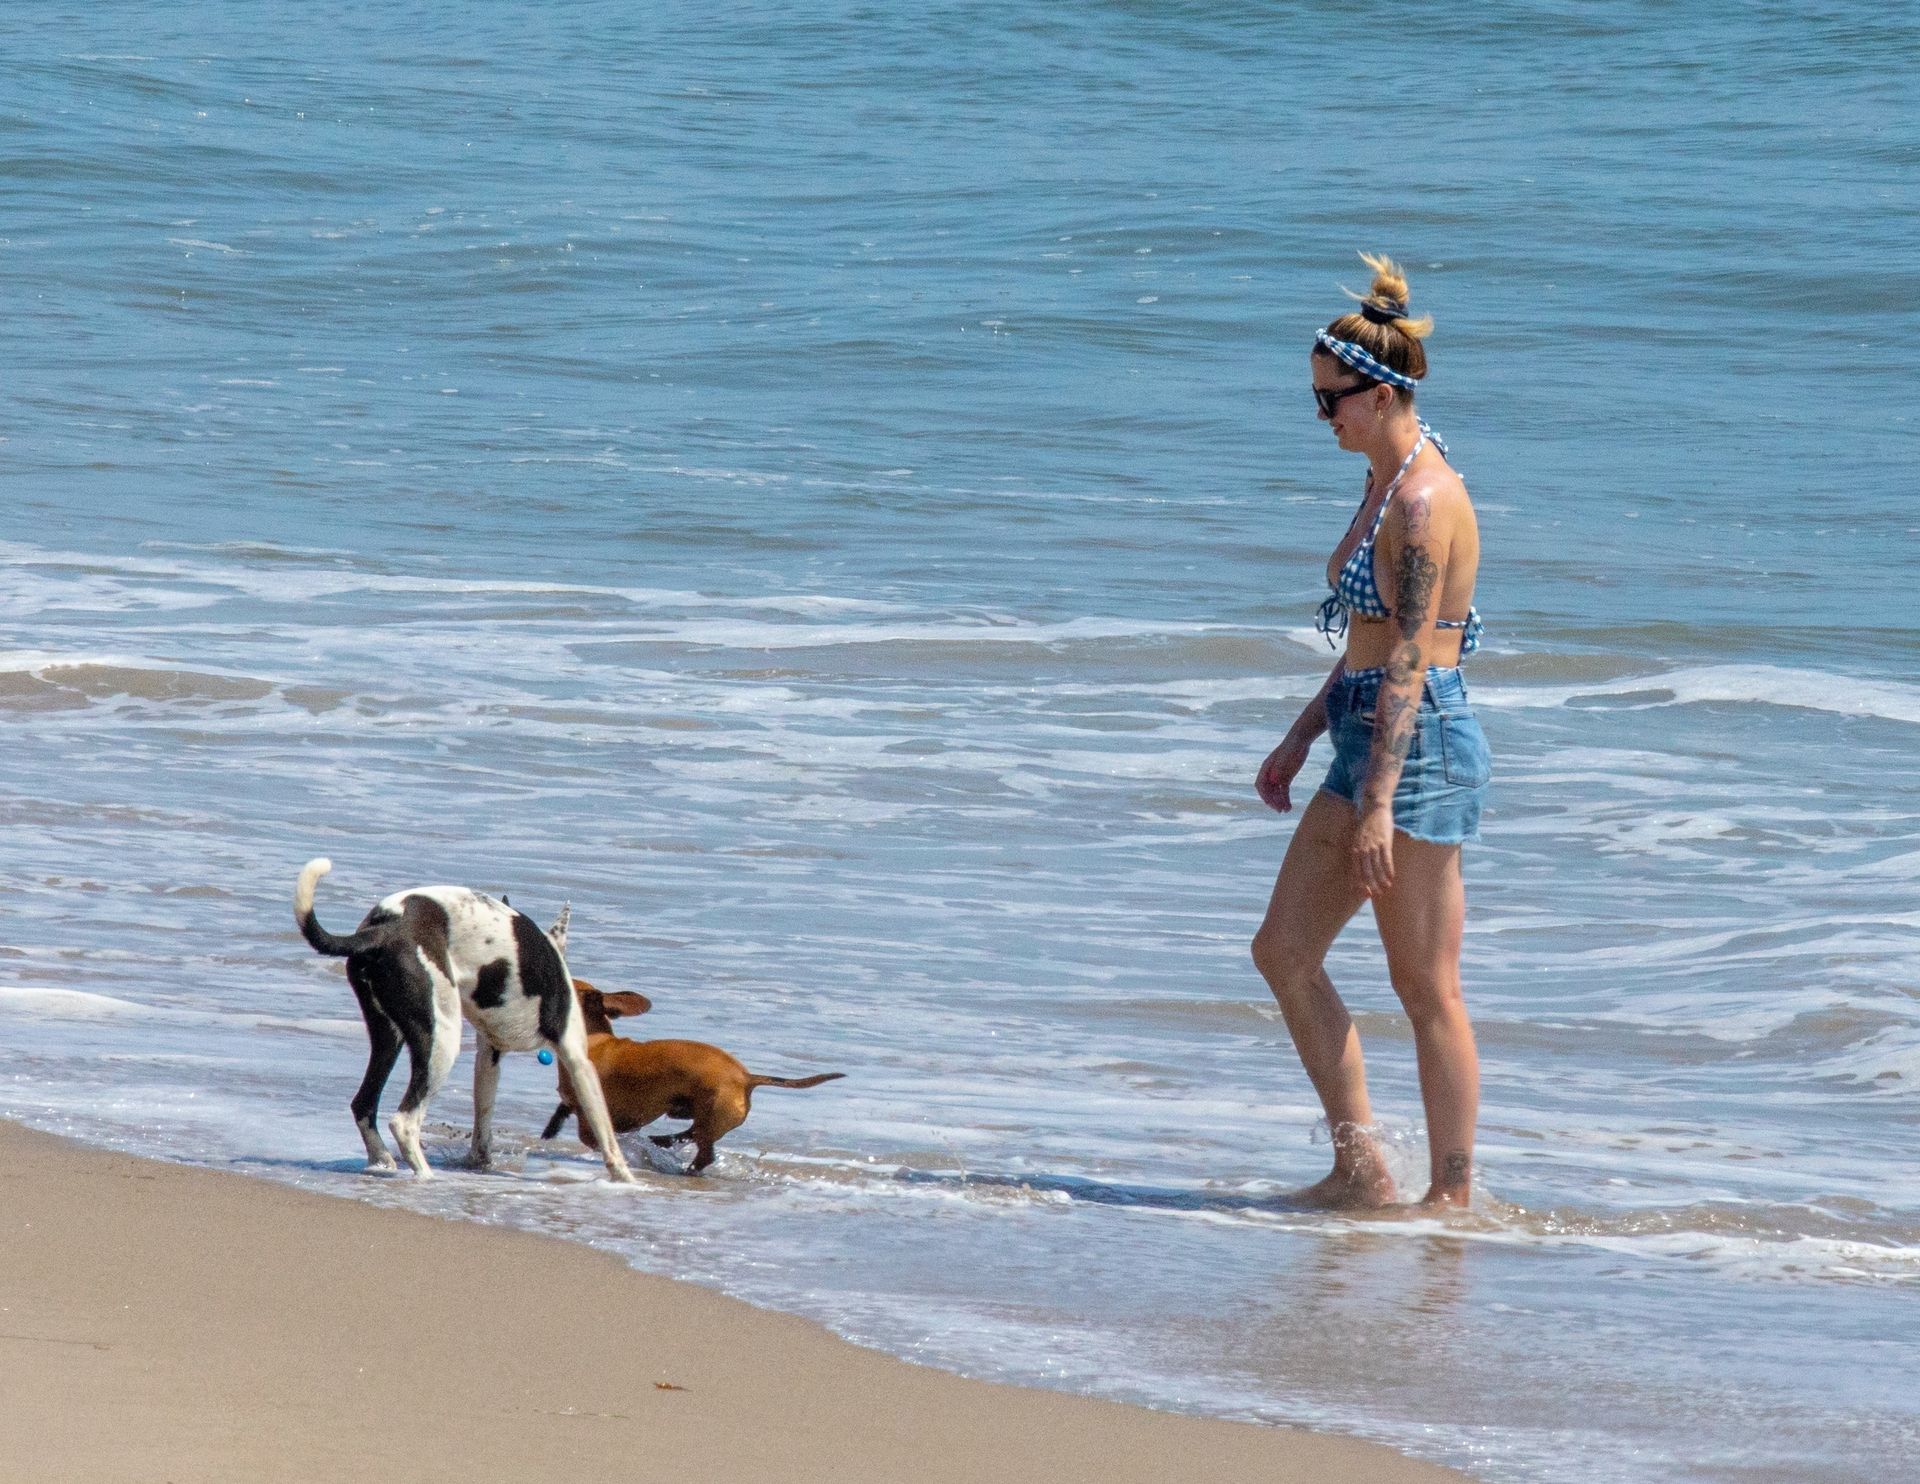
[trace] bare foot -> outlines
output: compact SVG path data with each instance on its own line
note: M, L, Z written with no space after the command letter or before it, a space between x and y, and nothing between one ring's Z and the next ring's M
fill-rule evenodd
M1319 1182L1292 1193L1286 1199L1291 1203L1318 1208L1339 1210L1380 1208L1391 1205L1396 1201L1396 1190L1390 1174L1377 1159L1364 1159L1351 1168L1337 1168Z
M1418 1202L1392 1203L1367 1209L1368 1216L1374 1218L1405 1220L1468 1212L1470 1205L1471 1187L1432 1187Z
M1451 1153L1437 1163L1428 1190L1419 1203L1422 1208L1430 1210L1449 1209L1465 1209L1470 1206L1472 1193L1472 1162L1470 1152L1462 1150Z

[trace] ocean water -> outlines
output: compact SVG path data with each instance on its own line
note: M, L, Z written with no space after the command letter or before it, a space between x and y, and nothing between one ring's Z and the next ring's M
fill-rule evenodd
M1908 1478L1920 1445L1920 514L1915 504L1920 30L1897 6L1414 4L1384 13L1234 5L536 6L470 3L0 8L0 1045L0 1113L102 1143L398 1205L561 1233L958 1371L1372 1437L1495 1481L1824 1481ZM1331 663L1309 621L1361 476L1311 414L1306 344L1363 278L1357 248L1394 252L1436 325L1423 410L1448 439L1481 511L1488 643L1468 679L1496 753L1496 807L1468 856L1467 982L1485 1065L1479 1201L1469 1219L1389 1222L1291 1212L1276 1196L1326 1169L1318 1109L1246 950L1292 826L1253 799L1250 775ZM716 1040L763 1072L849 1074L810 1092L768 1091L699 1182L656 1153L638 1191L610 1188L572 1140L539 1145L553 1074L516 1057L502 1085L500 1173L465 1173L466 1062L431 1112L434 1183L364 1177L348 1111L365 1040L338 966L307 951L289 919L294 874L329 854L318 910L338 930L394 888L454 880L548 917L572 901L574 971L656 1000L634 1033ZM1364 914L1329 961L1365 1036L1376 1106L1407 1182L1425 1169L1410 1040Z

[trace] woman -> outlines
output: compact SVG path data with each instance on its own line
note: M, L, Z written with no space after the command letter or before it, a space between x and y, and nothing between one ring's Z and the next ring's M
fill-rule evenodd
M1358 1034L1322 964L1330 945L1362 903L1371 898L1392 984L1412 1023L1430 1145L1431 1177L1422 1205L1468 1205L1479 1086L1477 1052L1461 994L1459 967L1465 906L1459 847L1474 838L1490 772L1487 745L1467 702L1458 662L1478 646L1481 624L1472 601L1479 555L1477 525L1466 489L1414 407L1414 388L1428 367L1422 343L1432 319L1409 319L1407 281L1391 260L1361 255L1375 274L1369 295L1318 334L1311 358L1314 399L1342 449L1366 456L1369 471L1361 506L1327 566L1331 590L1318 622L1331 643L1344 633L1346 652L1256 776L1260 798L1281 813L1291 808L1290 786L1316 737L1331 732L1335 760L1295 830L1253 947L1254 960L1273 991L1332 1130L1334 1169L1299 1198L1327 1206L1372 1207L1393 1203L1397 1192L1375 1141Z

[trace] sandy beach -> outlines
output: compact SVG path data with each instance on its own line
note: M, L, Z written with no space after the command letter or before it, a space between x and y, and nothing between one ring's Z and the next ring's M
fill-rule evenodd
M11 1484L43 1481L514 1480L561 1477L1101 1481L1225 1478L1412 1483L1463 1477L1364 1443L1276 1428L1185 1418L1112 1403L967 1380L847 1344L813 1324L630 1269L610 1257L567 1242L377 1208L234 1175L133 1158L0 1122L0 1363L7 1381L0 1421L0 1476Z

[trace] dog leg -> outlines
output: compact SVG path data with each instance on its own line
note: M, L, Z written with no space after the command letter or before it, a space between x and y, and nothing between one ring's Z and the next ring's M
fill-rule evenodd
M418 1178L431 1178L431 1172L419 1144L419 1131L424 1120L426 1107L445 1082L460 1049L460 1021L456 997L436 995L432 1026L424 1037L416 1033L407 1037L413 1068L409 1088L389 1126L404 1156Z
M542 1140L550 1140L557 1136L567 1119L573 1115L574 1110L567 1102L561 1101L541 1134Z
M634 1178L616 1139L597 1072L585 1051L585 1037L580 1020L576 1015L569 1023L565 1037L553 1048L571 1079L581 1118L583 1138L589 1130L605 1161L609 1178L620 1183L631 1183Z
M722 1091L701 1100L693 1113L694 1124L685 1134L696 1144L696 1154L687 1173L697 1175L713 1164L716 1158L715 1145L719 1139L738 1127L744 1122L750 1107L750 1093L744 1091Z
M473 1168L483 1170L491 1168L491 1128L493 1111L500 1075L500 1064L503 1053L480 1035L476 1051L474 1075L474 1125L469 1159Z
M398 1167L378 1131L377 1116L379 1097L390 1075L402 1044L400 1032L391 1019L381 1010L362 986L355 984L370 1042L370 1053L365 1075L351 1103L352 1112L366 1149L368 1171L392 1172Z

